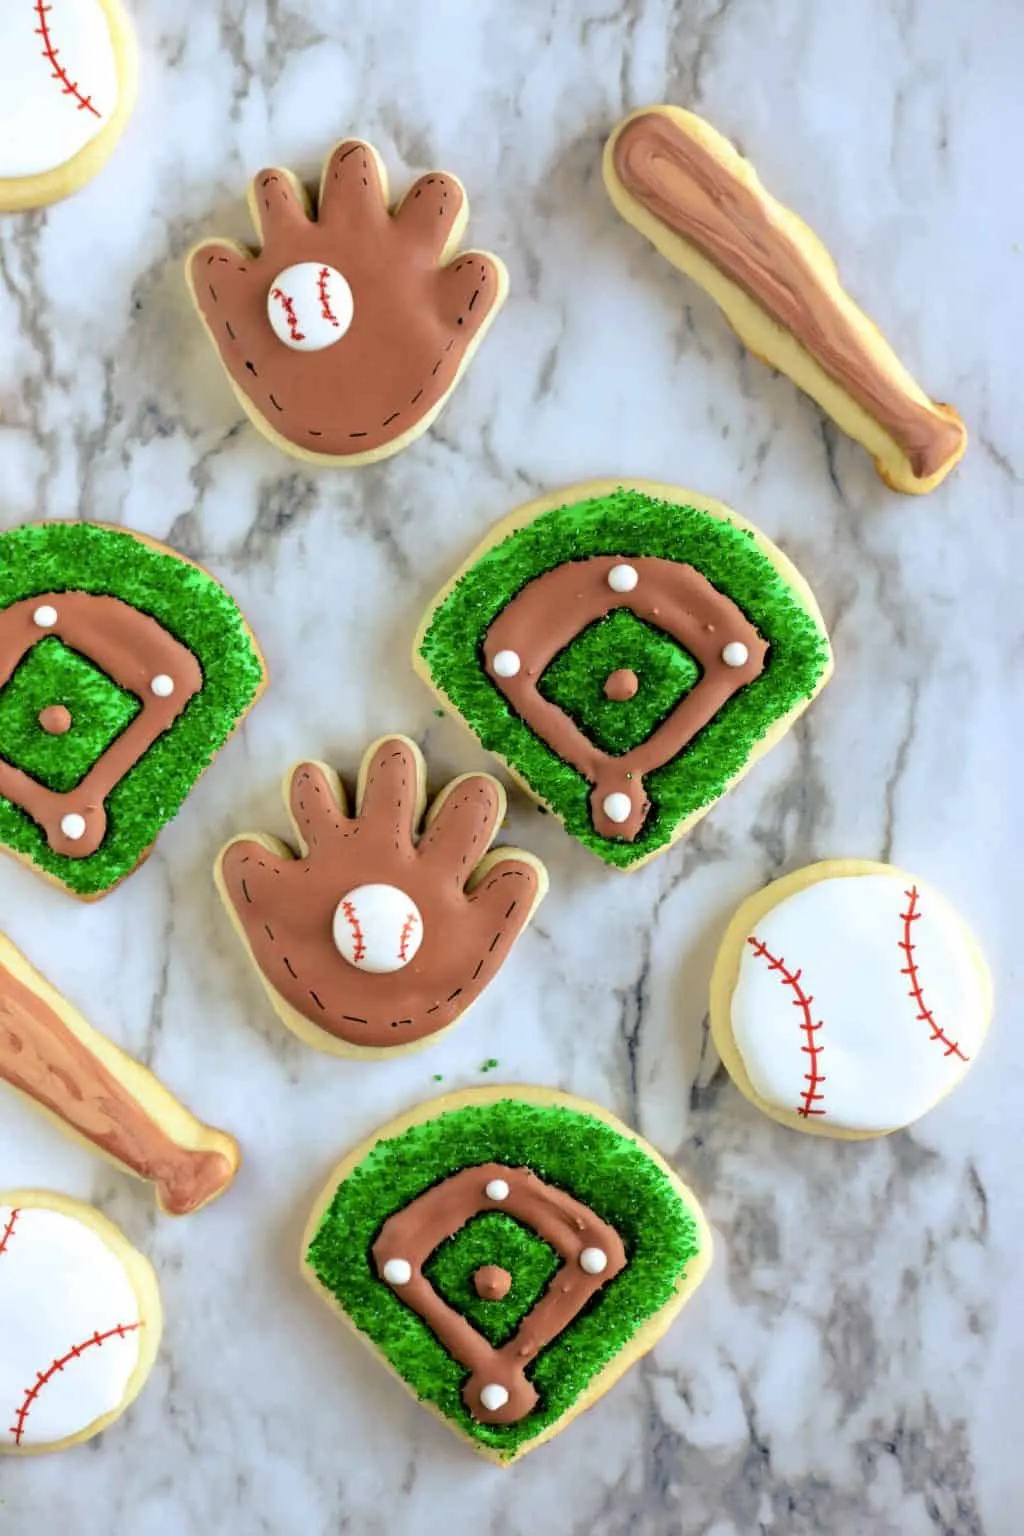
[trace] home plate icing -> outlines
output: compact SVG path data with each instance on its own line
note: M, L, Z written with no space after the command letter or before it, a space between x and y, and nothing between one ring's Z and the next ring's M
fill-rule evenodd
M72 160L100 132L118 104L117 60L107 17L100 0L4 0L0 8L0 179L34 176L50 172Z
M821 879L772 906L745 938L731 1009L732 1034L753 1088L766 1103L818 1124L868 1133L883 1133L911 1123L931 1108L963 1078L984 1035L987 1016L986 984L968 933L952 909L932 890L897 872Z

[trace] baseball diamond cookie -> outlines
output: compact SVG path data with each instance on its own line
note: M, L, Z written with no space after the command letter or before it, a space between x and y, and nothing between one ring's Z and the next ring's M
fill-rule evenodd
M105 894L144 859L161 828L176 814L191 788L262 691L266 678L263 660L237 604L213 577L191 562L145 536L105 525L57 522L25 526L0 534L0 845L72 893L87 900Z
M465 190L451 173L433 172L419 178L390 213L385 166L374 148L358 140L346 140L334 148L325 164L315 211L300 181L288 170L264 170L252 182L248 201L262 247L258 254L234 242L214 239L192 250L185 265L192 297L240 403L259 430L282 450L309 461L352 466L383 459L406 447L429 427L451 394L508 292L503 264L489 252L457 251L469 214Z
M0 9L0 212L42 207L69 195L93 178L115 148L134 106L136 87L136 53L133 32L119 0L5 0Z
M33 1454L64 1449L96 1436L123 1413L143 1388L156 1358L161 1335L162 1319L157 1280L150 1264L109 1220L92 1208L68 1197L37 1191L0 1192L0 1454Z
M670 847L784 733L827 681L832 667L828 637L811 591L791 563L766 537L721 504L691 492L646 482L605 481L568 488L519 509L493 530L432 604L414 643L414 666L490 750L500 755L527 790L559 815L572 835L607 862L627 869Z
M617 211L674 264L708 292L745 345L765 363L785 373L850 435L868 449L882 478L895 490L918 494L933 490L962 458L968 438L964 424L952 406L933 402L905 369L879 331L841 287L833 259L816 235L792 212L766 192L752 167L717 130L695 114L668 105L635 111L615 128L604 151L604 182Z
M745 901L730 923L717 958L711 983L711 1023L715 1044L731 1077L744 1095L771 1117L797 1130L848 1139L883 1135L914 1122L960 1083L984 1041L991 1009L991 985L985 962L971 934L945 899L918 879L886 864L855 860L818 862L775 882Z
M202 1124L148 1071L91 1026L78 1011L41 976L7 938L0 934L0 1082L6 1082L77 1138L135 1176L153 1183L162 1210L175 1215L191 1214L225 1191L235 1176L240 1159L238 1147L230 1135Z
M365 753L358 776L354 815L349 815L344 788L335 771L322 762L302 762L287 773L283 792L299 845L298 858L288 845L268 835L249 834L233 839L219 854L214 875L224 903L279 1016L307 1044L340 1055L382 1056L422 1045L456 1022L498 972L547 890L546 870L538 859L515 847L488 848L506 810L505 790L490 774L464 774L449 783L433 801L420 832L426 801L426 766L418 747L406 737L379 738Z
M650 1146L599 1106L554 1091L518 1085L463 1091L429 1102L381 1129L336 1168L314 1210L303 1240L302 1266L306 1279L419 1400L487 1458L504 1465L550 1438L599 1397L660 1338L703 1277L711 1260L711 1235L694 1196Z

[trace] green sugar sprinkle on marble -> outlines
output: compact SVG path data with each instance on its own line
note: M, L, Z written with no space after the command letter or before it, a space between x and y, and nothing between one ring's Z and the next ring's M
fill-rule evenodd
M813 694L830 660L829 642L820 623L755 542L753 534L694 507L657 499L639 491L621 488L609 494L549 510L496 543L461 576L431 616L418 650L434 686L459 712L487 749L506 759L582 844L612 865L627 867L667 845L680 821L714 802L745 767L755 747L776 723ZM642 832L632 844L600 836L593 828L589 802L591 785L532 732L486 673L481 657L482 638L497 615L532 578L565 562L597 555L662 557L691 565L734 601L770 645L765 671L731 698L680 755L644 778L652 808ZM548 666L548 691L562 691L561 706L587 720L595 742L604 734L610 751L630 733L597 708L596 692L609 670L628 665L640 675L642 667L626 661L614 630L606 642L596 634L588 661L595 673L589 698L569 653L584 642L580 635ZM609 704L610 713L625 706Z
M317 1279L423 1401L429 1402L474 1440L508 1458L561 1418L645 1321L669 1302L701 1246L698 1222L667 1175L639 1146L599 1118L561 1105L541 1105L511 1098L457 1107L378 1142L338 1186L309 1245L305 1259ZM495 1161L526 1168L583 1202L620 1232L629 1258L625 1269L594 1296L568 1328L541 1353L528 1373L539 1394L539 1405L519 1423L502 1426L477 1423L464 1406L460 1393L468 1374L444 1349L424 1321L375 1275L370 1249L384 1221L430 1187L463 1168ZM465 1303L457 1308L472 1316L465 1286L478 1262L497 1263L510 1270L516 1295L517 1240L506 1229L491 1248L482 1218L436 1249L427 1266L438 1284ZM543 1257L534 1250L518 1282L525 1292L538 1283Z
M169 731L157 740L107 798L108 831L100 849L84 859L72 859L51 851L38 824L9 800L0 797L0 844L20 854L80 896L95 896L107 890L136 866L164 825L177 813L193 785L251 705L264 680L264 667L242 614L232 598L211 575L120 530L83 523L32 524L0 534L0 609L41 593L74 590L111 595L152 616L195 654L203 670L204 685ZM35 645L0 690L0 756L61 793L78 782L138 710L139 702L53 636ZM46 737L37 723L38 710L53 702L65 702L73 717L72 728L63 736Z

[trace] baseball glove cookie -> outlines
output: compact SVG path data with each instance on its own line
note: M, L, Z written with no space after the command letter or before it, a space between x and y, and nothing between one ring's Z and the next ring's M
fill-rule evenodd
M670 106L655 106L635 112L616 127L605 149L604 176L615 209L674 264L709 292L745 345L768 365L783 371L821 406L844 431L869 449L880 476L895 490L920 494L936 488L965 453L967 431L953 407L932 401L909 374L878 330L841 287L833 260L812 230L764 189L752 167L722 135L695 114Z
M673 844L790 726L831 675L831 653L824 625L810 590L790 562L771 542L724 506L688 491L641 482L611 482L573 487L524 507L499 524L435 600L415 641L414 664L444 700L457 710L485 747L501 756L525 788L559 815L571 833L607 862L628 869Z
M266 685L263 660L245 620L230 595L206 572L167 548L130 531L86 523L45 523L0 534L0 845L72 893L87 900L105 894L143 860L161 828L175 815L196 781Z
M284 792L299 845L299 855L278 839L254 833L234 839L219 854L215 874L219 891L280 1018L309 1045L341 1055L379 1056L423 1044L455 1022L493 979L545 893L548 879L541 861L517 848L487 850L507 806L504 790L489 774L465 774L449 783L434 801L419 832L426 801L426 764L412 740L397 736L379 739L366 752L358 776L354 814L349 816L344 788L336 773L323 762L304 762L287 773Z
M119 0L5 0L0 9L0 212L42 207L67 196L92 179L112 153L132 111L136 90L136 60L133 33Z
M386 1126L336 1168L312 1214L303 1242L302 1267L307 1279L419 1400L490 1460L505 1465L552 1436L599 1397L661 1336L700 1282L710 1262L711 1237L696 1199L652 1148L601 1108L550 1090L516 1086L461 1092L434 1101Z
M187 274L192 296L240 403L259 430L281 449L306 460L352 466L383 459L406 447L430 426L456 385L507 292L507 273L497 257L477 250L455 255L469 214L465 191L455 176L437 171L421 177L389 213L386 171L370 145L349 139L334 148L325 165L315 212L299 179L286 170L263 170L252 183L249 202L262 247L259 253L223 239L202 244L188 255Z
M983 1043L991 1010L991 985L985 963L971 935L948 903L920 880L888 865L856 860L826 861L797 871L752 896L739 908L723 939L711 982L711 1020L714 1040L729 1073L744 1095L771 1117L795 1129L849 1139L881 1135L913 1123L960 1083Z
M148 1261L130 1245L119 1229L93 1208L63 1196L36 1191L0 1192L0 1453L29 1454L61 1450L93 1438L120 1416L143 1388L155 1360L161 1336L162 1316L156 1277Z

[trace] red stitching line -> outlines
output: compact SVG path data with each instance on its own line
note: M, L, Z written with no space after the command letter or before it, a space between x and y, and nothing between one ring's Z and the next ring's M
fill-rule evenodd
M16 1223L21 1213L19 1208L14 1208L0 1238L0 1256L7 1248L10 1240L13 1234Z
M916 885L904 893L908 900L908 909L900 914L903 925L903 936L897 946L904 953L907 963L900 973L910 979L910 989L907 995L914 1001L918 1008L917 1020L928 1023L932 1031L928 1039L940 1041L945 1048L944 1053L947 1057L954 1055L965 1062L969 1059L961 1049L958 1042L951 1041L936 1021L933 1012L927 1007L923 995L917 963L914 957L915 946L911 940L911 925L923 915L917 908L919 893Z
M358 962L364 958L366 951L365 940L357 914L351 901L346 898L341 903L342 911L348 922L352 931L354 943L353 961Z
M325 266L320 269L318 277L318 292L320 299L322 317L327 320L336 328L340 328L340 323L332 311L327 291L327 285L330 269Z
M102 1334L98 1333L76 1345L64 1356L54 1360L46 1371L38 1374L36 1382L28 1390L20 1407L15 1416L16 1423L9 1428L16 1445L21 1445L25 1422L35 1400L51 1379L73 1360L77 1360L89 1347L100 1346L113 1337L122 1338L141 1327L140 1322L127 1325L120 1324Z
M407 953L408 943L418 920L416 912L410 911L407 915L402 928L399 941L398 952L399 958L404 961L408 958Z
M54 48L46 16L53 6L44 4L42 0L35 0L34 9L41 24L34 31L43 39L44 46L41 55L53 66L53 78L63 86L62 94L71 96L77 104L79 110L87 110L99 119L101 115L89 96L84 96L79 89L77 82L72 82L63 66L59 62L59 50Z
M806 1042L800 1049L810 1057L809 1070L804 1076L807 1086L802 1093L802 1102L795 1112L803 1118L826 1115L826 1108L812 1107L825 1096L818 1089L826 1079L818 1070L818 1058L825 1048L816 1042L815 1035L822 1027L822 1021L814 1022L811 1007L813 996L806 994L800 984L802 969L792 972L787 969L783 958L774 956L755 935L747 938L757 957L767 959L770 970L777 971L783 984L794 992L793 1005L802 1011L801 1031L806 1035Z
M284 309L289 329L290 336L293 341L302 341L306 339L304 333L300 330L293 299L279 287L275 286L271 291L271 296L279 301Z

